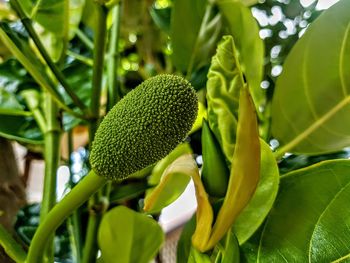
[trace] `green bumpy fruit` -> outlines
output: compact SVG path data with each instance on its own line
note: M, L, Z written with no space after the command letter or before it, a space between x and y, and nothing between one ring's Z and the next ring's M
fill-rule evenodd
M99 175L108 179L119 180L126 178L127 176L148 166L163 158L179 144L186 136L190 130L196 118L198 110L198 100L195 92L189 82L178 76L170 75L158 75L145 81L129 93L112 108L102 121L96 133L92 146L90 161L93 170Z

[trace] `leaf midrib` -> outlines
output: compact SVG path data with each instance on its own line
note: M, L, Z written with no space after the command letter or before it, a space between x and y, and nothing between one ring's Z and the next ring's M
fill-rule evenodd
M346 85L344 77L344 70L343 63L344 65L344 60L345 54L344 56L345 51L346 41L348 38L349 33L350 29L350 21L347 25L345 32L345 33L341 46L339 62L339 73L341 84L342 90L345 97L348 95L346 87Z
M338 112L350 103L350 96L348 96L343 99L337 104L328 112L318 119L311 125L296 137L288 143L282 147L280 149L278 152L283 154L289 150L293 148L309 136L309 135L326 122Z
M344 67L342 67L344 63L345 53L346 44L349 37L350 27L350 22L348 22L345 29L340 48L339 55L340 53L339 60L339 78L341 86L341 90L344 96L345 97L328 112L321 117L318 117L312 104L309 98L307 90L303 90L306 94L308 104L309 104L312 115L316 117L316 121L310 126L298 135L293 139L283 146L276 153L277 158L290 150L296 146L301 142L307 138L310 134L320 127L340 110L347 105L350 101L350 96L347 90L347 86L345 81L344 72ZM305 75L303 75L303 82L307 85L307 80L305 79ZM334 133L334 131L331 132L327 127L323 127L329 132ZM305 65L305 61L303 61L303 68ZM305 70L302 71L305 73ZM289 123L292 124L292 122Z

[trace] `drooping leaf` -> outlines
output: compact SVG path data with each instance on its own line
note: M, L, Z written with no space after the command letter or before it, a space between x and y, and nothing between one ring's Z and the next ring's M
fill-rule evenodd
M261 145L260 178L256 191L248 204L242 211L234 224L234 231L240 244L241 244L250 238L263 222L271 209L277 195L280 177L279 175L277 163L273 154L269 146L264 141L260 140Z
M241 64L241 68L245 76L251 92L254 101L257 108L264 102L263 92L260 86L263 77L264 57L264 45L262 40L259 36L259 28L256 20L252 15L251 10L239 1L233 0L218 0L218 6L230 33L233 37L238 51L238 60Z
M202 136L201 140L202 144L202 154L203 162L201 178L204 186L207 192L210 196L217 197L223 197L225 196L229 179L229 170L226 163L225 158L218 143L207 122L208 121L203 120L202 132Z
M298 153L316 154L336 151L350 145L350 122L348 117L350 112L350 70L350 62L348 58L350 54L350 18L349 13L350 1L342 0L324 12L310 25L305 33L294 47L286 59L283 71L277 81L272 106L272 132L283 147L279 150L280 156L287 151Z
M247 87L244 87L241 92L239 104L239 111L237 133L237 140L233 157L229 184L223 204L220 209L214 224L209 240L203 250L204 251L214 247L228 231L242 211L250 201L258 184L260 175L260 145L258 132L257 119L253 102L251 98Z
M217 41L221 33L221 16L214 7L213 5L208 3L207 0L194 0L190 1L186 0L176 0L173 4L171 15L171 24L170 33L173 51L172 60L175 66L180 70L184 72L187 70L193 71L208 63L213 52Z
M236 142L237 116L239 96L239 93L244 84L243 76L240 65L237 59L237 53L232 36L224 36L223 41L219 44L215 55L212 60L208 75L207 88L208 118L209 125L219 142L227 160L231 162L234 150L235 140Z
M193 153L192 152L192 151L189 144L187 143L183 143L179 145L173 150L173 151L164 158L158 162L155 166L152 171L152 173L148 181L150 185L157 185L160 181L163 173L171 163L173 163L176 159L185 154Z
M158 223L146 215L134 211L123 206L118 206L105 214L101 222L98 233L98 242L104 262L126 263L148 263L157 253L164 240L164 234Z
M144 210L150 213L160 212L163 208L175 201L185 190L191 178L193 173L198 173L198 168L193 158L189 153L178 158L165 170L159 183L152 192L147 195L144 202Z
M350 257L350 250L348 245L350 241L349 219L350 215L348 205L350 198L350 160L333 160L324 162L289 173L281 178L280 190L273 209L270 214L266 223L260 242L258 257L258 262L335 262L347 262Z
M204 251L210 237L212 230L212 226L214 218L214 212L212 207L209 201L209 198L199 175L199 173L192 173L192 179L195 187L195 191L197 203L196 220L196 228L192 236L192 244L195 250Z

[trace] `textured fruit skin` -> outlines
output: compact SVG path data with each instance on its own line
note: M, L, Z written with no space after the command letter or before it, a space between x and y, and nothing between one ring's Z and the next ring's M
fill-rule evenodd
M129 93L112 108L102 121L96 133L92 146L90 157L90 162L93 170L98 174L108 179L119 180L126 178L129 175L150 165L163 158L179 144L184 139L191 128L196 118L198 110L198 100L195 92L189 82L178 76L170 75L158 75L145 81Z

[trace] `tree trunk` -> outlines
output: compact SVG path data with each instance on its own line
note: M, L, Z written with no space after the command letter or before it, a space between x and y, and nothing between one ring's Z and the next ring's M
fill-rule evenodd
M18 211L26 202L25 193L25 189L22 181L20 177L16 160L12 145L9 141L5 139L0 137L0 222L10 233L14 233L13 226L14 221L16 215ZM5 263L12 262L1 249L0 252L0 262Z

